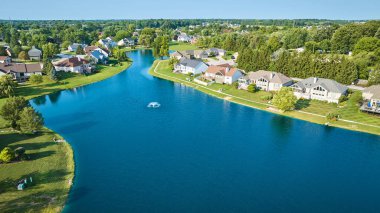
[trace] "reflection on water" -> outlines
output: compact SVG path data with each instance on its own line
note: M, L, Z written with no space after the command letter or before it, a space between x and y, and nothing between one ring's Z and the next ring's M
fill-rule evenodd
M57 91L59 92L52 93L48 95L50 102L53 103L53 104L58 102L60 95L61 97L61 92L63 91Z
M38 105L36 106L43 105L45 104L47 100L46 101L46 96L42 96L35 98L32 100L34 104Z

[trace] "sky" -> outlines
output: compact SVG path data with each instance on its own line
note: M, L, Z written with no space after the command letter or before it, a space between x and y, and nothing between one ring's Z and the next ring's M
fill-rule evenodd
M59 0L4 0L1 4L1 8L0 19L25 20L54 20L113 19L154 19L158 18L171 19L204 18L261 19L299 19L306 18L356 20L371 19L380 19L380 0L191 0L187 1L173 0L154 0L152 1L144 0Z

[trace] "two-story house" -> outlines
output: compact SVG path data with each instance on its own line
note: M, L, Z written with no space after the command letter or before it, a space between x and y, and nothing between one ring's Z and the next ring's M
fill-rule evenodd
M243 75L242 71L237 68L232 67L228 64L223 64L221 65L215 65L209 66L204 75L205 78L211 80L215 81L216 83L225 84L231 84L236 81L243 76Z
M258 89L266 91L278 91L283 87L292 85L293 83L292 79L286 76L281 73L269 71L259 70L261 71L254 72L250 72L245 76L240 78L239 81L239 89L243 89L246 90L250 84L255 84Z
M174 70L174 72L176 72L184 74L188 74L190 73L195 75L200 74L206 71L208 67L205 63L199 60L188 59L186 58L182 58L179 63L175 65Z

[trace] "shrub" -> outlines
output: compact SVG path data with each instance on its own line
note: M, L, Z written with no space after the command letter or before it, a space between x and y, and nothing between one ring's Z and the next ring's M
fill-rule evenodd
M293 110L297 101L297 99L293 92L290 88L286 87L282 87L280 91L274 96L272 102L274 106L283 111L286 111Z
M42 75L38 75L34 74L30 76L29 81L31 84L41 84L43 82L43 78Z
M266 95L259 97L262 99L260 100L269 101L273 99L273 94L268 94L270 95Z
M8 163L12 161L15 157L14 153L12 149L8 147L5 147L0 153L0 161L5 162L3 163Z
M326 115L326 119L330 121L338 121L340 117L341 116L337 113L331 112Z
M341 103L348 100L348 97L345 95L341 95L339 99L339 103Z
M253 93L254 93L258 90L257 89L255 84L251 84L247 87L247 91Z
M19 160L25 160L27 156L26 156L25 152L25 148L21 147L16 148L14 151L15 155L15 159L16 158Z

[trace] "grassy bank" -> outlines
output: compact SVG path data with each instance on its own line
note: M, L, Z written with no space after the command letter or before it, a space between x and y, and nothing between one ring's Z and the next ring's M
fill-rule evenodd
M74 165L73 152L71 146L65 142L59 143L53 142L53 138L59 138L60 136L46 128L39 135L25 135L14 132L7 128L7 123L0 117L0 149L9 146L14 149L18 147L25 147L26 153L30 156L30 160L6 164L0 164L0 206L1 212L57 212L61 211L66 201L74 174ZM16 95L24 97L28 99L66 89L69 89L89 84L103 80L119 73L130 66L132 62L125 62L120 65L116 64L110 65L99 65L96 73L87 76L79 74L67 73L61 73L60 82L55 82L45 78L43 83L38 85L32 85L28 83L19 86L16 90ZM34 184L23 191L17 191L16 184L20 179L25 178L30 176L34 179ZM0 99L0 108L4 104L6 99Z
M176 51L193 50L199 49L198 47L194 45L189 43L175 42L170 42L169 47L170 50Z
M305 100L297 102L297 110L283 113L276 110L266 100L262 99L270 93L262 91L254 93L250 93L246 91L236 89L232 86L226 85L215 84L205 87L195 83L187 81L188 76L180 74L173 73L167 61L155 61L155 62L150 70L150 74L161 78L181 83L213 96L226 100L251 107L290 117L324 125L328 122L329 126L333 126L351 130L365 132L380 135L380 117L361 112L357 104L356 99L361 96L361 92L354 92L348 101L338 105L312 100ZM341 120L332 122L326 120L325 115L330 112L338 112L341 116Z

